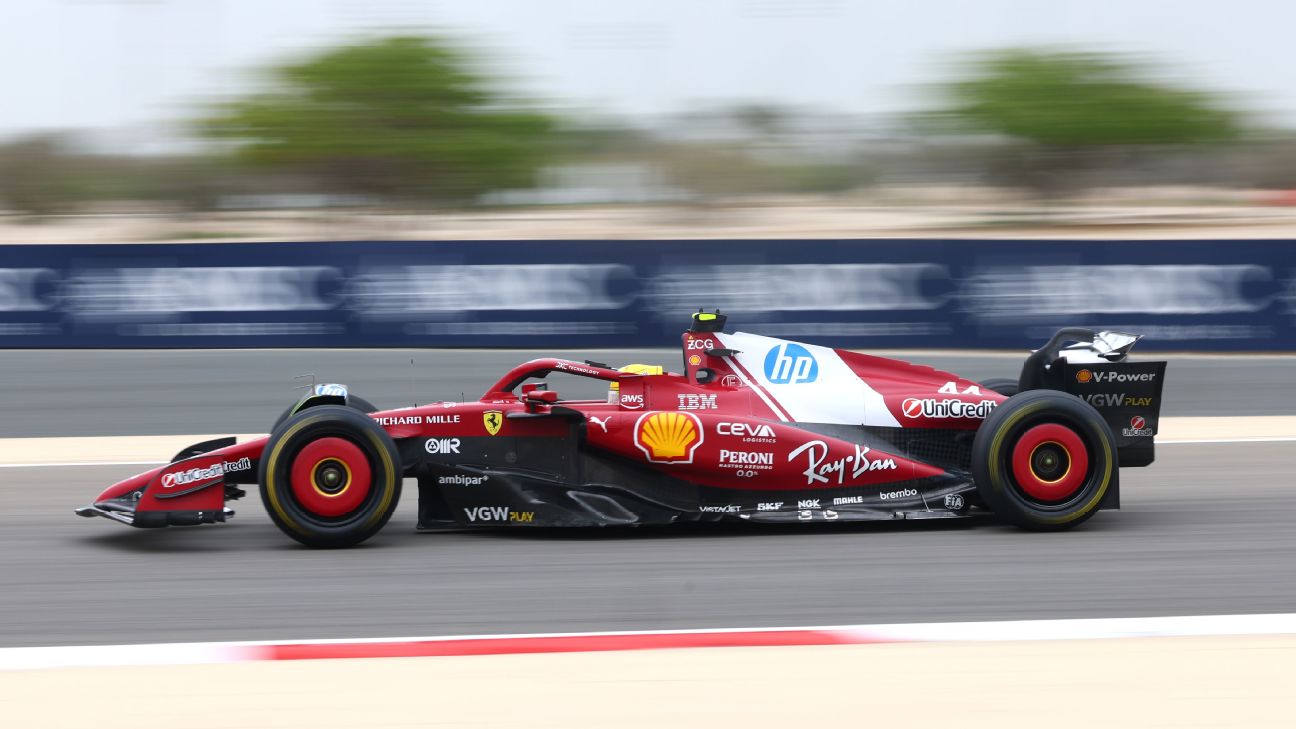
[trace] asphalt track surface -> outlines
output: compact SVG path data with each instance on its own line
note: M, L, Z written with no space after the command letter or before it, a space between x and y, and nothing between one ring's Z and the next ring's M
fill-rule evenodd
M1124 510L1101 513L1077 531L1036 535L993 524L921 523L798 526L784 529L692 527L578 531L510 530L415 534L415 498L406 498L387 529L358 549L319 552L298 547L275 529L254 496L234 504L240 513L227 525L138 531L103 520L83 520L70 513L106 483L131 473L132 467L11 468L0 472L6 504L0 535L0 645L23 645L400 636L529 632L848 624L927 621L1291 612L1296 608L1296 506L1290 474L1296 445L1283 443L1165 445L1155 467L1123 471Z
M527 530L416 534L412 481L394 519L378 537L351 551L311 551L297 546L273 528L254 494L233 505L240 514L227 525L140 531L70 514L105 485L140 469L132 466L0 468L0 646L227 640L338 638L500 633L1275 612L1296 612L1296 502L1291 475L1296 443L1163 444L1154 467L1123 471L1123 511L1101 513L1080 529L1058 534L1029 534L991 523L946 522L800 526L774 529L746 526L571 531ZM327 380L375 381L379 386L355 389L387 406L397 405L408 388L408 356L387 352L74 353L5 352L6 435L111 435L256 431L283 406L267 395L293 394L286 375L268 389L239 389L268 370L315 371ZM1175 360L1167 380L1167 415L1293 414L1290 358ZM426 355L440 364L420 382L482 389L505 361L527 359L527 353L478 352ZM1018 360L992 357L926 358L977 378L1015 370ZM664 359L622 353L606 358L614 363Z

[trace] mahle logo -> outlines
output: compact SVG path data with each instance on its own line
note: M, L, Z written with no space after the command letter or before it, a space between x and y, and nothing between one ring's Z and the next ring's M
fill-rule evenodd
M764 359L764 373L770 382L776 384L794 384L814 382L818 378L819 370L817 361L806 348L798 344L789 342L771 348Z

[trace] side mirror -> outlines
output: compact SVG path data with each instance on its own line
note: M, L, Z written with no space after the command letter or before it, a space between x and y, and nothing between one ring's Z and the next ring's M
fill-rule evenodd
M524 402L529 412L536 412L557 402L559 398L558 392L554 391L538 389L524 392Z

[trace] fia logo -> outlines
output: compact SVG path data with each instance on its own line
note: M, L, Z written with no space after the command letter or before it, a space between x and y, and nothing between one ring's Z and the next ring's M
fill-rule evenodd
M818 378L819 369L817 361L809 351L799 344L789 342L773 347L767 354L764 361L764 373L770 382L776 384L794 384L814 382Z

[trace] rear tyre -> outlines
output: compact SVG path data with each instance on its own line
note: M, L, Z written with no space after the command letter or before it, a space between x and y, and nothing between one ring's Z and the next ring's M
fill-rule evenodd
M982 380L979 384L996 392L1005 396L1010 397L1019 393L1020 391L1018 380L1009 378L989 378L991 379Z
M972 448L972 471L979 495L996 515L1021 528L1039 531L1060 530L1076 526L1092 516L1117 478L1114 439L1107 423L1093 407L1070 394L1052 390L1032 390L1011 397L993 410L977 431Z
M327 405L310 408L288 419L270 435L260 463L259 480L262 501L275 524L288 536L310 547L333 548L357 545L377 533L389 520L400 498L403 470L397 448L388 433L371 418L350 407Z
M366 400L348 393L346 406L357 410L364 413L372 413L378 411L379 408ZM275 430L291 416L296 405L295 403L279 415L272 426L271 431Z

